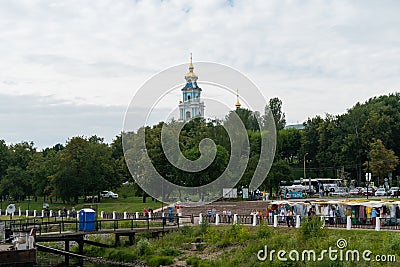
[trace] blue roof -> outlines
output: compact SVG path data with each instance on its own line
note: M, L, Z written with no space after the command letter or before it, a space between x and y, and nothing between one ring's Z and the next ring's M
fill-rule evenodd
M182 90L188 90L197 89L201 91L203 90L199 87L198 86L196 82L193 83L186 83L185 87L182 88ZM194 83L194 87L193 85Z

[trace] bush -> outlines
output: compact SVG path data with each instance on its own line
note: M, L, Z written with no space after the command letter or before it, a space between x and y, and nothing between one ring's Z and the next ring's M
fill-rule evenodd
M239 242L242 243L250 239L250 234L248 228L247 228L240 224L233 224L228 231L225 232L225 235L227 235L233 239L233 241Z
M257 234L259 238L266 238L270 237L271 233L271 230L267 223L265 223L259 226Z
M194 267L198 267L199 265L200 259L197 257L188 257L190 258L186 259L186 264L190 265Z
M180 233L181 233L186 236L192 237L194 230L193 232L193 227L186 225L183 226L179 228Z
M154 256L150 258L147 263L151 266L154 267L170 265L174 262L172 257L168 256Z
M203 221L200 225L200 232L201 234L205 234L210 226L209 222L207 220L203 220Z
M113 250L109 250L108 256L106 257L115 261L126 262L131 262L137 260L137 256L133 253L130 251L128 251L120 249L111 249Z
M138 256L149 255L151 254L151 249L149 241L146 239L140 239L137 243L137 248L136 246L137 252Z
M219 240L216 244L218 248L223 248L227 247L231 245L232 241L228 236L224 235L221 240Z
M307 217L303 223L302 222L300 233L302 238L305 240L316 237L322 237L324 236L326 231L325 232L324 226L323 228L324 222L319 218L321 217L314 216L311 218Z
M182 254L182 252L171 247L166 247L168 248L162 248L158 251L158 255L159 254L163 256L178 256Z

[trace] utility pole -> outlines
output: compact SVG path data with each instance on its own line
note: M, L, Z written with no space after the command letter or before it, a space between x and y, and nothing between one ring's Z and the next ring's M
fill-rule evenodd
M304 179L306 179L306 156L308 155L308 151L307 153L305 153L303 158L304 168ZM309 192L311 195L311 176L309 179Z
M369 191L368 193L369 189L369 185L371 180L371 174L369 168L369 161L370 153L371 152L367 151L368 152L367 157L367 169L366 178L367 194L367 198L368 200Z

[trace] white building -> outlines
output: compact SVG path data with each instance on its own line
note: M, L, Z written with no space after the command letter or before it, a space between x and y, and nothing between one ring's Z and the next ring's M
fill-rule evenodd
M198 117L204 118L204 103L201 99L201 93L202 89L197 85L197 81L198 77L193 71L194 69L192 61L192 56L191 54L189 68L189 72L185 75L186 85L182 89L182 99L179 104L179 109L180 113L179 118L180 121L189 121L191 118Z

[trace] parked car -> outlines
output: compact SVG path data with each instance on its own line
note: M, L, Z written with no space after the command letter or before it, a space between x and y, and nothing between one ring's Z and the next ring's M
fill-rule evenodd
M387 195L392 196L399 196L400 194L400 188L398 187L391 187L387 193Z
M367 191L367 188L364 188L360 191L362 191L362 195L365 196L374 196L375 190L375 189L370 187L370 189L369 187Z
M357 195L361 195L360 190L356 188L352 189L349 191L349 194L354 196Z
M383 188L376 189L378 190L374 192L375 196L386 196L387 194L386 190L384 188Z
M335 191L330 193L331 196L338 196L342 197L347 196L349 195L348 188L346 187L337 187Z
M109 198L118 199L118 194L115 193L111 191L102 191L101 193L100 191L100 196L104 198Z

